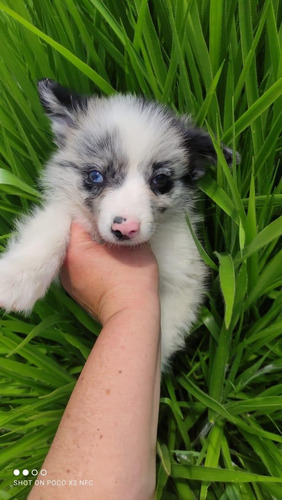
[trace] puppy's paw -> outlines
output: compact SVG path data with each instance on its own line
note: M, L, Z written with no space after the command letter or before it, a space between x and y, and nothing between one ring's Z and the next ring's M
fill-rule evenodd
M38 299L44 296L50 283L46 283L31 265L27 266L18 260L11 259L3 257L0 261L0 307L7 311L11 311L29 313Z

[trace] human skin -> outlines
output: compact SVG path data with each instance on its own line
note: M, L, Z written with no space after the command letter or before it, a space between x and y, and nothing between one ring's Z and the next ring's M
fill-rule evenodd
M158 292L158 267L149 245L132 248L106 247L93 242L88 234L79 225L73 224L71 232L71 238L61 276L61 281L68 292L95 317L102 323L103 328L88 358L69 401L49 452L43 465L47 472L44 486L34 486L28 500L58 500L67 498L71 500L150 500L154 498L155 482L155 454L159 399L160 377L160 308ZM46 485L47 479L56 481L66 479L66 486ZM91 486L79 486L79 480L93 481ZM77 486L68 483L76 479Z

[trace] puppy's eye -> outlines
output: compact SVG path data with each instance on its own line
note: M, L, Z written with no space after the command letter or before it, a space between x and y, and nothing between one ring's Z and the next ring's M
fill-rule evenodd
M95 170L91 170L88 175L91 182L95 184L102 184L104 180L104 178L102 174L99 171Z
M158 174L157 176L152 179L152 183L158 190L158 188L162 188L166 186L169 181L170 183L170 178L168 175L164 174Z
M153 192L157 195L162 195L167 193L173 189L174 182L173 181L170 175L164 174L165 173L161 173L154 176L151 180L150 185Z

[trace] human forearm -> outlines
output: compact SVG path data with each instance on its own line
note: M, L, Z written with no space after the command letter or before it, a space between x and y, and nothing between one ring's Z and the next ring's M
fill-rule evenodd
M158 298L155 294L134 307L125 309L111 318L105 325L87 361L69 402L44 466L48 471L48 478L60 478L93 479L93 486L87 489L83 488L83 498L94 500L150 500L153 495L155 476L155 450L159 395L160 373L160 337L159 333L160 315ZM76 488L65 486L62 491L55 487L44 487L33 488L29 499L33 500L41 498L45 500L62 498L77 499L81 498L81 492Z

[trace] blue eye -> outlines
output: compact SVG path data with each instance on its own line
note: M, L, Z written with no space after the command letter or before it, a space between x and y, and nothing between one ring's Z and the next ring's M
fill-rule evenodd
M104 181L103 175L98 171L97 170L93 170L89 172L89 179L92 183L97 184L102 184Z

